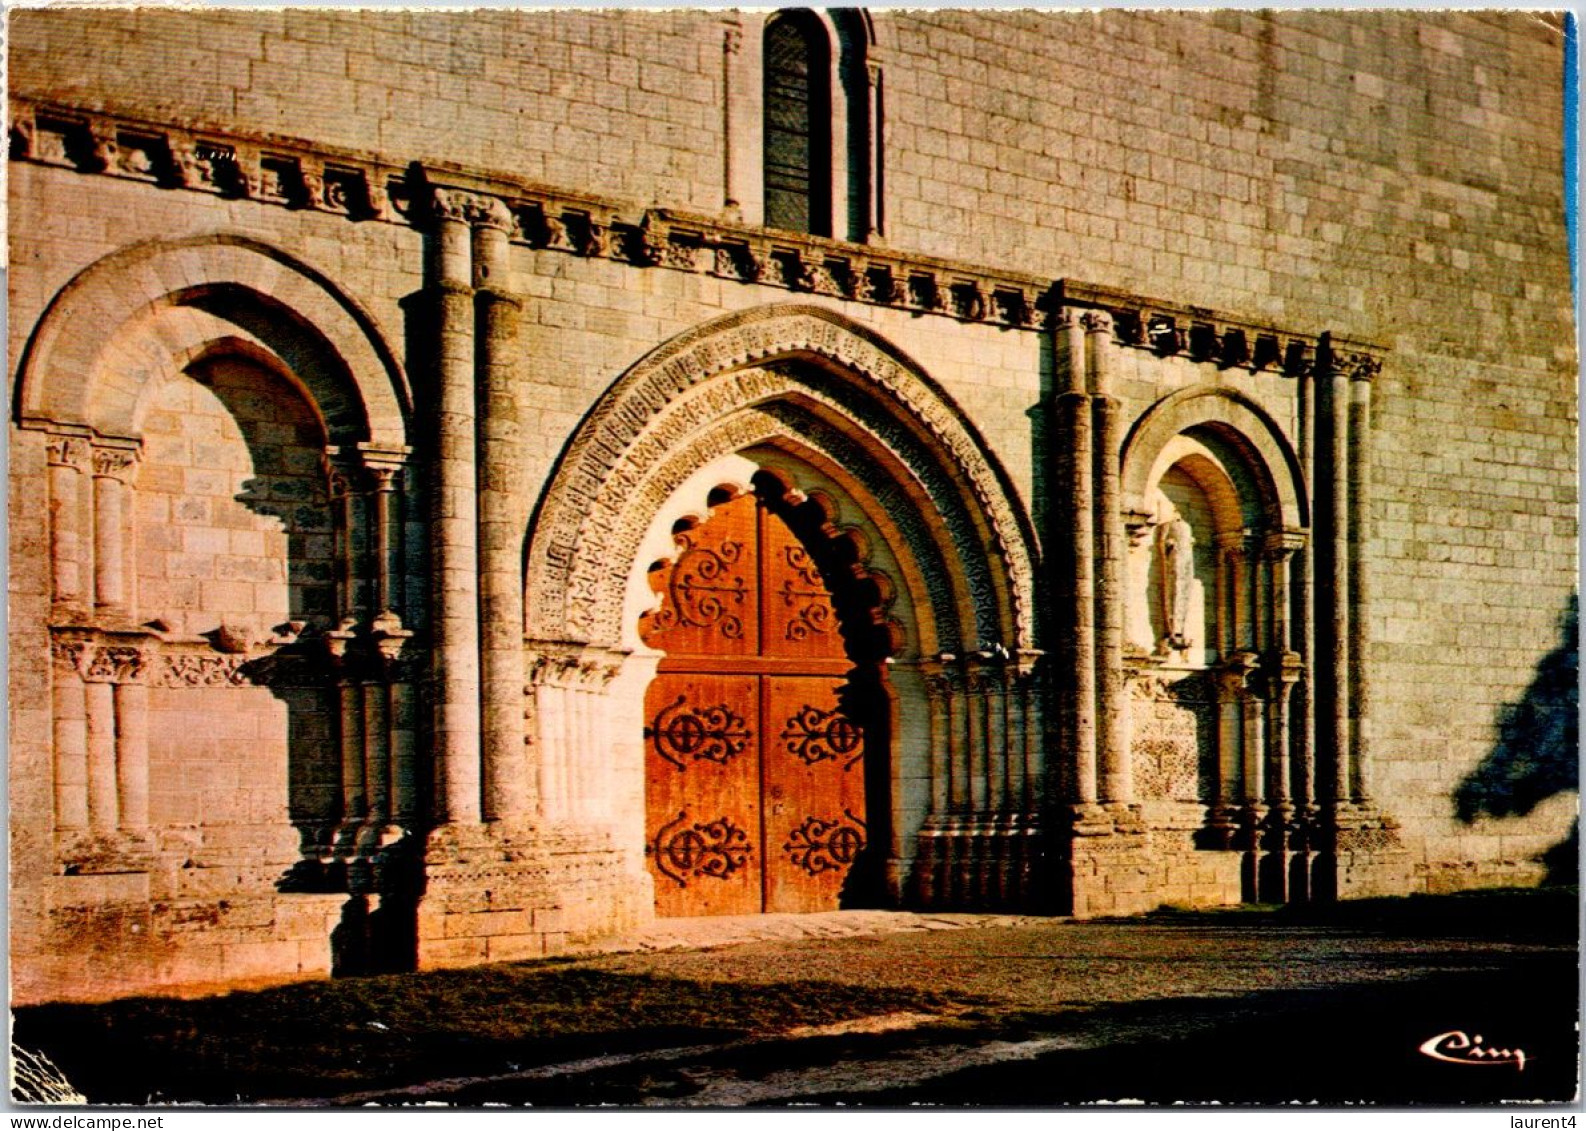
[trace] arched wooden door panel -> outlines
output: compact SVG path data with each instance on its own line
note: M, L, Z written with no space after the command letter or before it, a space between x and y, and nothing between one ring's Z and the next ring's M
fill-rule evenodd
M784 522L751 494L715 505L709 520L677 534L680 554L653 577L663 604L639 626L644 643L667 653L645 697L647 859L655 882L658 915L670 916L835 910L850 868L865 843L864 731L842 708L838 697L851 671L829 592L804 548Z

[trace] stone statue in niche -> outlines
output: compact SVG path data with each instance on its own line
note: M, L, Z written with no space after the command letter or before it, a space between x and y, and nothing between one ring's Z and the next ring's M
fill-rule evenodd
M1189 615L1194 583L1194 536L1191 526L1175 510L1169 512L1156 527L1156 546L1161 581L1160 592L1162 621L1164 632L1156 650L1162 655L1188 649L1193 645L1188 635Z

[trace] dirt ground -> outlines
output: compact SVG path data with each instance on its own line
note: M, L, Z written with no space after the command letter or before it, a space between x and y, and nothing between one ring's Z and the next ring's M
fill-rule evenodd
M15 1041L47 1051L92 1102L203 1101L277 1105L417 1104L575 1106L982 1105L1019 1108L1120 1101L1267 1104L1488 1105L1512 1100L1573 1101L1579 1083L1578 895L1572 891L1375 901L1307 915L1277 910L1163 915L1113 922L863 914L660 925L616 953L466 971L352 979L188 1002L46 1007L18 1012ZM316 1044L279 1052L313 1009L324 1019ZM160 1069L160 1050L188 1061L181 1076ZM337 1075L313 1069L315 1058L339 1061Z

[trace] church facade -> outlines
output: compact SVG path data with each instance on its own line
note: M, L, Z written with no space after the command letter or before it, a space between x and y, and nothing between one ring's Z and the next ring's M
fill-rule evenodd
M1562 203L1562 25L1519 13L401 12L30 10L12 13L9 170L11 943L15 1000L538 957L665 915L751 914L865 906L1103 915L1542 883L1575 819L1572 733L1576 522L1574 349Z

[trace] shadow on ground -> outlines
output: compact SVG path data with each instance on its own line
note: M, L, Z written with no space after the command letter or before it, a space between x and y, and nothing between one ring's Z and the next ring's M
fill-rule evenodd
M1152 1103L1488 1105L1510 1100L1565 1102L1574 1098L1578 1069L1578 894L1569 889L1361 901L1328 908L1170 912L1117 923L1045 923L942 933L767 944L679 954L511 964L452 971L344 979L194 1000L140 998L105 1004L31 1007L15 1011L14 1042L48 1055L91 1103L313 1103L763 1106L793 1104L888 1106L924 1104L1030 1107L1129 1100ZM1525 1057L1434 1059L1419 1050L1441 1036L1437 1049L1505 1048ZM832 1031L831 1025L908 1014L907 1024ZM1161 970L1210 969L1197 983L1163 980ZM916 987L896 977L912 957L922 974ZM1265 965L1241 975L1236 952ZM797 981L798 958L822 977Z

